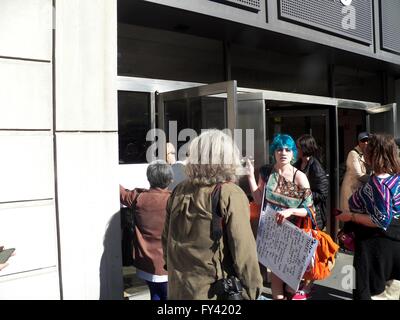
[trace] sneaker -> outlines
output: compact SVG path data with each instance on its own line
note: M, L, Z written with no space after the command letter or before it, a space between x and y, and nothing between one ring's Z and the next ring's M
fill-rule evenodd
M308 300L310 297L310 293L308 293L302 290L298 290L293 296L291 300Z

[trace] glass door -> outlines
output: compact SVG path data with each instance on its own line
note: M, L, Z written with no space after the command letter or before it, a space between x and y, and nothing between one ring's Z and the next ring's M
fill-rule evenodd
M191 137L186 133L200 134L202 129L209 129L214 128L222 130L227 128L233 131L235 127L236 123L237 104L236 95L237 86L235 81L224 82L183 89L160 93L157 94L157 118L158 128L165 132L167 141L171 142L179 153L177 154L179 159L184 157L185 151L180 148L185 145Z
M330 169L329 127L329 114L328 110L307 110L298 108L300 109L282 110L267 110L267 129L266 150L269 151L269 146L273 139L275 134L280 133L285 133L290 135L295 140L303 134L309 134L314 137L320 149L320 153L319 157L322 165L328 173ZM271 164L273 155L268 154L267 162Z
M396 137L396 131L397 121L396 108L397 106L395 102L391 104L373 107L370 107L366 109L367 114L366 119L367 131L374 133L385 133L390 134Z
M254 92L256 93L239 92L238 95L236 128L241 130L236 132L242 136L238 140L242 143L241 145L242 155L254 158L254 164L256 177L258 180L258 174L260 166L266 164L266 154L265 150L266 146L265 104L265 100L262 93ZM247 177L243 176L239 180L240 187L249 195L251 194Z

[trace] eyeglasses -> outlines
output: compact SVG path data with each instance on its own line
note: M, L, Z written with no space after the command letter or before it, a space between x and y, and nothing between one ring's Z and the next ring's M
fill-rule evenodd
M360 142L364 143L369 141L369 138L364 138L360 140Z

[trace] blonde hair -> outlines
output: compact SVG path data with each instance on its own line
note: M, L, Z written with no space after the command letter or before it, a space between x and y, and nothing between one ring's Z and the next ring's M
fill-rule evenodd
M202 185L212 185L221 182L232 181L236 181L236 171L240 166L240 154L238 148L230 136L219 130L213 129L204 132L193 140L189 147L189 154L187 159L186 172L187 175L193 184Z

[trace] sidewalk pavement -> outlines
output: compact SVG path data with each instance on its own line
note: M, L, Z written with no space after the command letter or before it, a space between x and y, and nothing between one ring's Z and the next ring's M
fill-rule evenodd
M150 293L147 285L144 280L140 279L136 276L136 269L132 266L127 267L123 267L124 294L124 299L129 300L150 300Z
M330 277L324 280L314 282L314 292L310 300L352 300L352 290L354 282L353 261L353 256L347 253L339 252L337 257L335 266ZM124 297L128 300L150 300L150 294L146 283L142 280L136 277L134 267L124 267L124 284L125 288ZM272 299L270 285L267 283L263 290L263 296L267 299Z
M355 273L353 267L353 255L347 253L339 252L338 254L336 263L331 275L331 276L324 280L315 282L315 293L311 300L353 300L352 292L355 284Z

